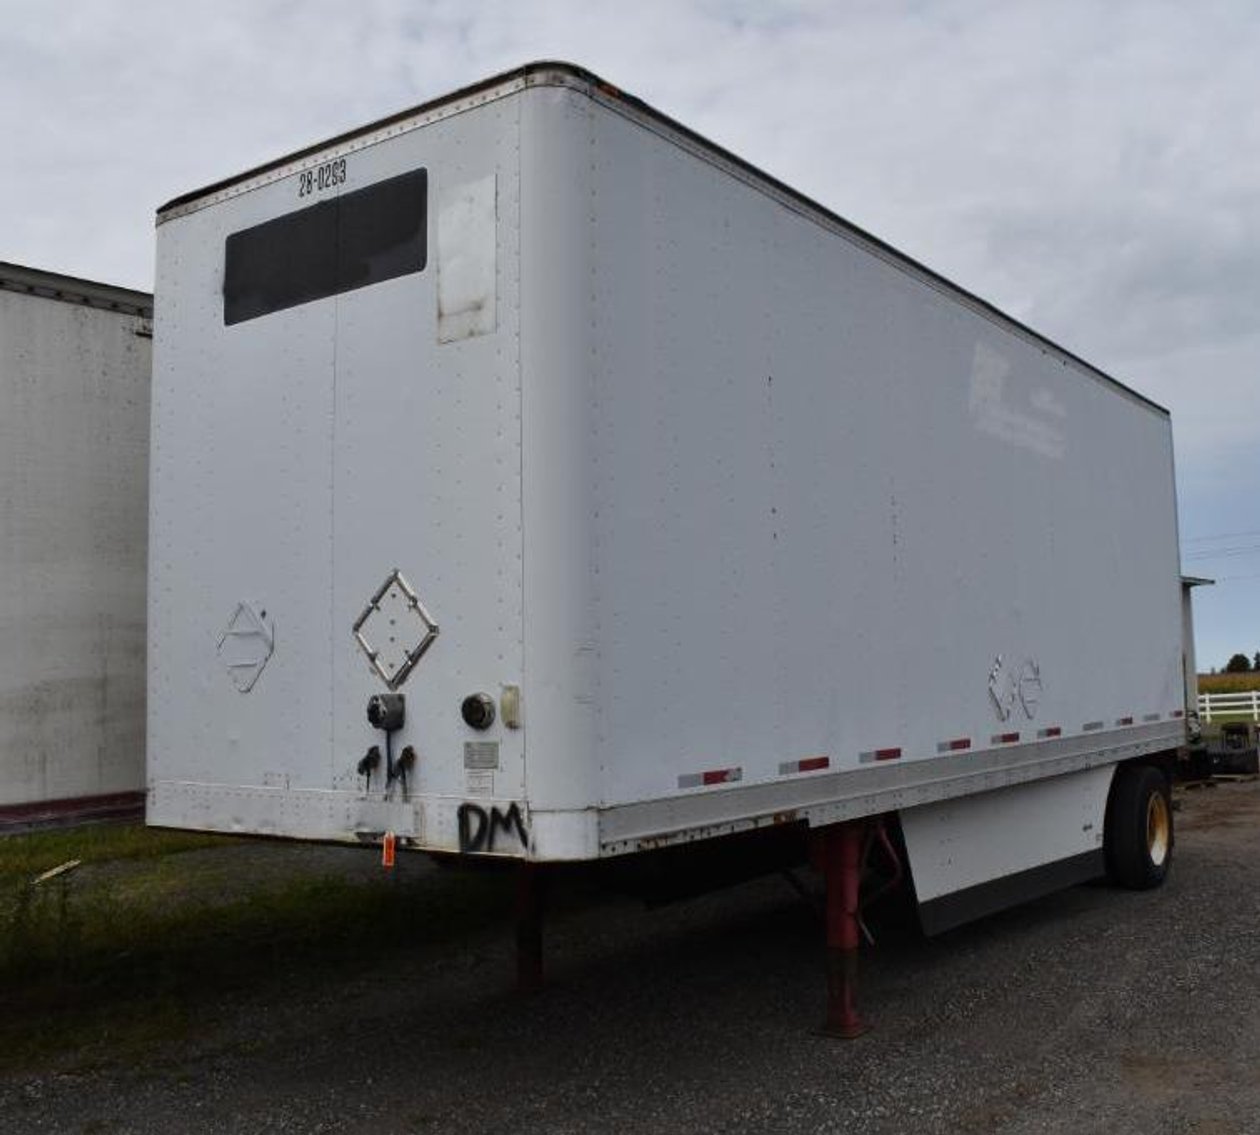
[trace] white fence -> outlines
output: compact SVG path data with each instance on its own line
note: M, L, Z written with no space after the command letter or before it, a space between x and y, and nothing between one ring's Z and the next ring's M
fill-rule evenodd
M1260 722L1260 690L1212 693L1200 693L1198 698L1200 715L1203 722L1210 722L1214 719L1231 719L1246 718Z

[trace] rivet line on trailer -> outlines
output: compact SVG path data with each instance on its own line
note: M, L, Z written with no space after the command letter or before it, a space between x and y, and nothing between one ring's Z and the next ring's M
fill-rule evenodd
M720 769L680 775L678 779L678 787L683 788L705 787L736 782L742 780L742 768L737 766L732 768Z
M780 775L789 775L824 770L830 767L830 756L815 756L794 761L780 763L779 768Z

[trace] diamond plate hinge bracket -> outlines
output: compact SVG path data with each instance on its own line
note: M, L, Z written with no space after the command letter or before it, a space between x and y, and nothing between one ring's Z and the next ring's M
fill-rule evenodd
M248 693L253 687L274 650L274 627L267 617L266 609L241 600L235 608L218 640L217 652L238 691Z
M375 671L390 689L396 689L403 684L413 668L438 636L439 628L399 569L394 569L380 586L354 624L353 631L354 637Z

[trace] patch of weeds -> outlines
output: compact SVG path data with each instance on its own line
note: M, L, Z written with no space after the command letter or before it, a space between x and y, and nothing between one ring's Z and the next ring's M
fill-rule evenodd
M359 962L405 948L410 956L504 919L511 906L511 874L418 871L401 879L380 875L367 879L324 874L264 872L256 877L245 865L261 851L257 843L197 861L185 872L169 859L142 857L125 871L72 872L36 889L26 880L0 888L0 1070L56 1056L81 1063L133 1061L187 1038L224 992L249 989L280 978L311 982L322 971L344 972L348 956Z
M17 881L26 881L62 863L76 859L86 863L155 858L191 850L243 842L238 837L150 828L140 824L100 825L0 837L0 886Z

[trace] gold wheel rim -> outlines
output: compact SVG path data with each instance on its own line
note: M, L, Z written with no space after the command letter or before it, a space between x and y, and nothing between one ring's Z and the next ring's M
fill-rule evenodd
M1163 794L1155 791L1149 798L1147 808L1146 840L1149 858L1154 866L1159 867L1164 864L1168 856L1171 832L1171 820L1168 804Z

